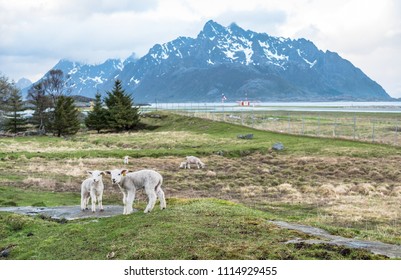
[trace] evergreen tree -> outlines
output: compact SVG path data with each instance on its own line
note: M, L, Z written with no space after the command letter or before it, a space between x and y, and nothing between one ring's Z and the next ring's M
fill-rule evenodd
M71 135L77 133L80 127L79 116L79 112L74 103L74 98L68 97L62 95L57 98L56 106L54 113L54 121L51 126L53 133L59 137L63 135Z
M6 114L5 129L11 131L9 132L15 133L20 132L26 130L26 119L21 113L24 109L24 108L20 91L15 87L13 87L10 93L10 95L6 103Z
M8 78L0 73L0 110L5 110L7 102L10 97L13 86L13 84L9 82Z
M96 130L99 133L101 129L105 129L108 127L107 120L107 111L103 106L101 99L101 94L97 93L95 97L95 101L94 102L92 111L89 112L88 115L85 120L85 125L90 129Z
M49 121L49 114L47 111L52 105L50 98L46 95L45 90L43 83L39 83L32 86L28 91L27 98L29 103L33 105L34 112L31 121L31 123L37 127L39 131L46 132L46 127Z
M120 80L116 80L113 90L111 92L107 92L107 96L105 99L105 103L108 109L108 114L107 118L109 127L118 131L125 130L130 130L135 128L139 123L139 108L134 106L133 100L131 95L125 93Z

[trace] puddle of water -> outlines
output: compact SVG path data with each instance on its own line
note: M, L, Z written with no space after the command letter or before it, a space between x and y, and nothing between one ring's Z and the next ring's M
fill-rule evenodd
M79 205L75 206L70 206L48 207L34 207L30 206L20 207L0 207L0 211L12 212L20 214L31 215L44 215L54 219L62 219L71 220L83 218L94 218L109 217L123 214L123 206L115 205L110 205L104 206L104 212L97 211L93 214L90 210L84 211L81 210ZM138 210L134 209L134 213Z

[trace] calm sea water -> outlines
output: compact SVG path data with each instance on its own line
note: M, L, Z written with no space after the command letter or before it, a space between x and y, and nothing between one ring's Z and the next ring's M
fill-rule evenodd
M225 102L223 103L153 103L147 108L151 110L163 109L166 110L186 110L215 112L228 111L226 112L235 111L267 111L271 110L304 111L322 111L345 112L371 112L394 113L401 113L401 102L270 102L251 103L250 106L241 106L237 103Z

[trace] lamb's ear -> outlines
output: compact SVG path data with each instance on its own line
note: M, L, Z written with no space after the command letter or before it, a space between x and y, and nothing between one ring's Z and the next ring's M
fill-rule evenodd
M121 171L121 173L124 177L126 174L126 173L130 172L128 170L124 169Z
M106 175L106 172L108 171L102 171L101 170L100 175ZM110 174L110 173L109 172L109 174Z
M87 171L88 174L92 175L92 171Z
M103 172L106 174L111 175L111 171L107 170Z

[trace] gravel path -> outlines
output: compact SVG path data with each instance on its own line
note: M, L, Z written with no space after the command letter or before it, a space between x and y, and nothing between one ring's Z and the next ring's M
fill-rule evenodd
M313 244L324 243L343 246L359 249L365 249L370 251L375 254L384 255L391 258L401 258L401 246L374 241L359 240L333 235L324 230L317 228L309 226L299 224L283 222L284 221L268 221L271 223L283 228L300 231L310 235L319 237L324 239L310 239L306 240L302 239L298 239L287 241L287 243L306 243Z

